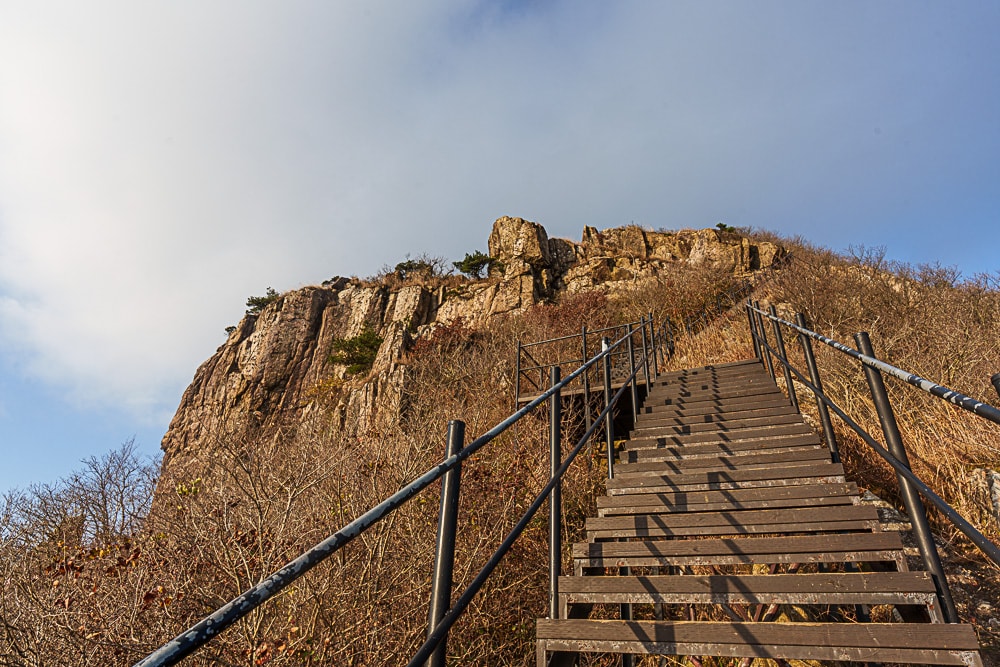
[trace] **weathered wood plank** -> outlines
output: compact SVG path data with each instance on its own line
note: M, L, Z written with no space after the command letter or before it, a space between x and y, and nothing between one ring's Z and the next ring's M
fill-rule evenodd
M606 480L606 488L610 491L615 489L658 487L658 491L668 491L675 488L679 490L692 485L717 484L754 481L772 481L781 482L785 485L796 485L800 483L796 478L806 478L844 476L843 464L837 463L816 463L808 461L778 469L761 469L714 471L706 471L700 470L691 472L637 477L628 476Z
M688 445L668 445L635 449L628 449L629 442L624 443L626 447L621 454L622 460L626 462L672 460L730 455L736 456L750 454L757 452L789 450L805 446L813 446L821 444L819 438L814 433L746 441L694 444Z
M848 531L878 531L878 514L874 507L858 505L791 508L667 514L630 514L588 518L585 527L590 540L617 538L713 536Z
M663 415L686 416L706 414L719 414L741 410L763 409L790 406L786 398L782 395L759 400L748 399L723 403L716 401L687 405L682 404L674 405L657 405L649 401L644 402L643 406L640 410L640 415Z
M537 629L539 638L588 639L611 641L624 639L644 641L673 641L741 644L750 641L764 645L812 646L816 645L885 648L941 648L963 650L978 650L978 642L971 626L959 624L934 624L878 623L856 624L820 623L767 623L626 621L570 619L554 622L547 619L539 619Z
M801 499L806 501L823 497L841 497L852 498L857 495L858 487L853 482L842 484L804 485L729 490L725 491L699 491L676 493L656 493L608 496L598 496L596 500L598 509L642 505L665 507L667 511L683 511L686 507L703 505L711 503L728 502L737 510L743 502L788 499Z
M685 416L678 416L665 413L640 413L638 423L642 425L680 426L698 424L728 424L733 421L752 418L785 415L799 415L785 400L771 407L763 407L715 412Z
M799 464L803 462L822 463L830 463L830 451L818 444L789 451L773 452L748 451L740 455L724 455L716 457L705 457L681 459L676 461L665 460L648 462L624 463L616 466L615 473L616 477L631 475L690 473L701 470L745 470L760 467L777 467L790 464Z
M796 413L728 420L711 423L701 423L677 425L671 425L646 421L640 419L630 433L640 436L655 431L657 436L664 435L685 435L708 432L726 433L744 429L793 424L804 424L802 417Z
M772 427L759 427L735 430L730 432L720 432L698 433L687 435L642 436L633 438L628 441L629 449L655 448L670 445L704 444L711 443L726 443L799 435L815 435L808 425L802 423L780 425Z
M574 558L606 557L613 558L628 556L686 556L741 555L824 552L881 551L896 551L904 549L899 533L881 533L813 536L754 537L727 539L663 540L652 540L640 542L604 542L600 543L584 542L575 543L572 548Z

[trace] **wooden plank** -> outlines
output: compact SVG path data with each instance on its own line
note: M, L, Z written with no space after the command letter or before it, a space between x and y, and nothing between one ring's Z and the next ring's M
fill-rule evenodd
M710 381L679 384L651 389L648 396L651 400L658 401L663 399L702 396L710 396L743 395L775 392L780 391L770 377L762 378L752 378L746 377L720 381Z
M722 497L714 501L698 502L687 501L673 502L664 500L662 496L675 494L643 494L608 496L598 497L598 517L627 514L705 512L731 510L791 508L858 504L856 494L828 492L822 487L843 485L821 485L814 496L763 496L738 500ZM715 492L720 496L730 495L737 492L784 490L806 488L802 486L759 489L740 489L724 492ZM618 501L614 504L602 503L601 500Z
M744 429L793 424L805 424L802 416L797 413L784 414L728 420L711 423L692 423L677 425L654 422L650 420L639 420L631 433L638 437L657 431L656 435L668 436L673 435L686 435L709 432L726 433Z
M731 527L738 528L742 526L778 524L816 523L846 521L878 521L877 509L868 505L851 505L836 507L754 509L746 510L738 509L716 512L648 514L586 518L585 529L589 532L630 531L640 534L654 534L647 531L670 531L684 527ZM672 534L668 532L655 534Z
M639 414L657 414L674 415L682 417L703 414L723 414L721 403L711 402L688 406L682 405L654 405L647 400L639 410ZM773 407L792 407L783 393L781 396L758 400L734 401L725 405L727 411L742 410L752 410Z
M677 446L666 446L654 448L642 448L630 450L627 442L625 451L620 453L621 460L627 463L680 460L694 458L713 458L723 455L741 456L756 452L775 451L791 451L803 447L813 447L820 444L818 436L811 433L802 435L727 443L713 443Z
M676 622L594 620L573 619L558 620L540 619L537 628L538 638L584 638L610 641L626 638L645 641L673 641L741 644L750 640L760 644L774 644L811 647L816 645L885 648L944 648L962 650L978 650L979 644L972 627L964 624L853 623L849 624L827 623L780 623Z
M812 434L813 432L809 426L803 423L797 424L780 425L773 427L761 427L742 429L724 433L699 433L690 435L644 436L633 438L628 441L628 449L635 449L654 448L672 444L677 445L715 443L727 443L748 440L756 440L774 437Z
M675 393L658 395L654 394L649 395L647 402L653 405L684 405L711 402L718 403L734 401L760 400L782 396L781 392L772 383L772 386L749 387L727 390L690 392L681 391Z
M933 623L944 623L937 602L937 593L930 575L925 572L879 572L875 573L837 573L738 575L683 575L559 577L559 596L560 618L569 618L568 609L574 605L615 604L693 604L706 605L729 604L860 605L917 605L925 608Z
M615 477L639 474L664 474L692 472L701 469L709 470L714 469L724 470L747 469L757 467L776 466L807 461L830 463L830 453L828 449L817 444L778 452L753 450L747 450L738 454L725 454L715 457L686 458L673 461L667 460L624 463L615 466Z
M875 573L830 573L739 575L680 575L559 577L559 591L568 594L671 594L722 595L731 600L740 595L785 594L808 594L820 593L825 595L879 593L904 595L893 599L900 603L923 604L927 594L934 595L936 591L933 579L928 572L879 572ZM919 598L907 598L906 594L919 594ZM799 597L798 602L807 603Z
M572 549L575 570L579 575L585 568L667 566L674 565L697 566L718 566L760 564L827 563L879 563L894 562L899 571L907 571L907 565L900 536L894 533L861 533L825 535L766 537L711 538L676 540L648 540L640 542L589 542L575 543Z
M594 620L560 620L538 619L536 627L541 659L547 651L567 650L597 652L734 657L755 657L791 660L808 660L896 662L955 665L981 665L978 642L972 626L959 624L886 624L689 622Z
M746 369L760 368L760 372L764 372L763 367L758 360L743 360L709 365L674 371L666 371L657 376L658 380L664 382L674 381L680 378L705 374L722 374L734 372L740 372Z
M763 374L753 371L744 371L744 372L692 377L665 382L658 382L651 384L651 394L660 394L678 390L697 391L703 391L727 386L731 387L753 385L769 385L776 388L775 383L767 373Z
M758 417L765 417L781 415L798 414L786 401L782 400L779 404L773 407L755 408L722 412L715 412L685 416L668 415L653 413L640 413L638 423L644 426L655 424L667 426L680 426L698 424L727 424L732 421Z
M806 478L844 476L843 464L837 463L821 463L803 462L802 464L783 467L779 469L761 469L718 471L698 471L687 473L634 477L628 476L621 478L616 477L605 481L606 487L609 491L630 488L638 489L656 487L658 492L680 489L693 485L718 484L753 481L778 481L788 485L798 485L797 477Z
M865 532L877 530L877 521L844 520L836 521L803 520L795 523L751 523L708 525L704 526L650 527L638 529L625 528L587 531L587 539L594 540L625 539L655 537L710 537L764 535L845 532Z
M891 604L924 606L933 622L943 622L938 607L934 582L927 572L882 572L878 573L824 573L802 574L724 575L585 576L559 577L560 618L567 618L568 606L583 604L729 604L868 605Z
M785 479L773 479L693 483L681 485L629 486L607 490L608 495L622 495L648 493L677 492L762 488L781 486L791 486L834 483L842 483L846 481L843 475L832 475L830 476L800 477Z
M724 491L698 491L682 493L657 493L609 496L597 496L596 501L598 509L642 505L666 507L668 511L682 511L688 507L728 501L734 507L738 509L742 503L765 500L800 499L808 501L815 498L839 496L850 498L857 495L858 487L853 482L844 484L808 485L746 489L739 489Z

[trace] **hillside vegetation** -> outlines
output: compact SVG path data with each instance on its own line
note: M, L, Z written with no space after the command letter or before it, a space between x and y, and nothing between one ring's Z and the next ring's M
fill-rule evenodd
M159 477L156 510L147 517L156 469L127 449L87 464L92 474L7 495L0 520L0 665L129 665L409 482L442 457L447 421L464 419L470 440L510 414L515 341L543 339L637 318L649 312L680 322L712 305L740 282L730 273L704 267L678 266L675 271L615 292L587 291L476 323L458 319L415 339L402 361L407 371L404 418L375 420L364 433L344 433L330 401L315 400L305 419L262 431L252 414L211 435L200 470L178 466ZM438 501L436 485L216 639L184 664L271 665L395 665L403 663L424 639ZM987 377L1000 369L1000 293L993 277L961 281L951 270L890 266L875 252L845 257L795 241L795 270L781 272L762 295L786 313L804 311L819 331L849 343L855 330L870 330L877 352L894 363L978 397L994 398ZM487 447L463 468L455 590L462 591L519 517L548 475L545 415L539 411ZM534 620L547 610L546 525L540 517L534 521L449 638L450 664L532 664ZM994 539L999 532L988 503L968 480L974 468L1000 468L999 430L913 391L890 387L916 471ZM696 337L681 337L673 366L682 367L752 356L745 314L738 308ZM577 541L605 474L595 451L572 467L564 488L565 542ZM830 351L816 349L829 391L878 432L861 371ZM888 471L841 428L844 456L859 482L891 500L895 483ZM962 541L939 525L955 556L977 557ZM568 432L581 432L579 410L563 415ZM312 397L337 390L337 380L311 387Z

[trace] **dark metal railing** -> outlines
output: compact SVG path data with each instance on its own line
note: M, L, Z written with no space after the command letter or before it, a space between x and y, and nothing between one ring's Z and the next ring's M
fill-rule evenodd
M624 326L625 334L612 343L607 337L602 339L601 350L562 378L558 363L548 367L550 386L524 406L467 445L463 446L465 425L459 420L449 422L445 458L364 514L138 662L135 667L167 666L175 664L275 595L301 576L403 505L437 480L443 478L436 551L428 616L428 637L408 664L412 667L423 665L443 665L448 631L468 606L544 502L550 501L549 531L550 569L549 613L552 618L558 617L558 579L561 562L561 478L600 426L604 423L609 477L614 475L614 443L613 410L626 391L635 392L638 372L656 361L658 339L652 330L649 347L645 342L646 330L653 323L644 319ZM461 468L463 462L546 401L549 401L550 479L466 590L451 604L451 592ZM605 403L597 417L588 423L584 434L564 460L560 460L562 432L561 413L561 391L602 361ZM611 357L625 354L629 360L629 373L621 387L612 395ZM632 338L641 330L643 334L642 359L637 363Z
M623 337L630 333L636 338L629 338L633 351L642 349L642 368L645 386L648 394L651 378L659 374L660 365L665 365L674 352L675 327L668 317L657 324L651 311L637 321L595 329L582 326L581 332L528 343L517 340L515 356L514 401L515 406L532 398L532 394L544 388L544 379L552 365L562 366L581 363L588 357L588 350L594 350L593 340L599 342L602 336ZM629 347L625 346L609 355L612 374L620 380L632 372ZM592 421L592 405L591 372L583 373L582 386L585 426L589 427ZM521 392L526 389L532 393L523 397ZM637 405L636 396L632 396L634 409ZM536 351L541 361L531 351ZM540 380L535 380L536 371Z
M588 358L587 351L594 349L593 341L599 342L602 337L607 336L616 339L625 335L630 329L649 337L664 336L662 323L659 327L654 327L654 314L650 313L636 321L594 329L589 329L586 325L582 326L580 332L527 343L518 340L516 345L514 390L515 400L519 400L523 389L534 392L541 391L546 385L548 370L554 364L565 365L582 363ZM619 363L612 365L617 369L627 352L623 350L613 358ZM659 359L653 359L654 371L658 368Z
M772 356L781 364L791 403L796 402L792 375L815 396L825 438L834 461L840 461L838 446L829 415L831 410L870 447L895 470L905 509L910 518L922 561L934 580L941 609L947 623L959 622L943 568L931 534L926 512L921 496L931 503L993 562L1000 566L1000 548L986 537L912 472L906 451L884 383L882 375L887 374L992 422L1000 424L1000 410L966 395L889 364L876 358L867 332L856 333L855 339L860 351L808 329L805 317L801 312L795 315L796 324L779 318L773 306L764 312L759 303L747 301L746 306L755 353L771 374L775 375ZM886 446L879 443L824 392L811 344L814 339L857 360L862 365L880 422ZM809 374L808 378L789 362L784 346L782 327L797 332ZM765 318L773 323L774 347L770 344L763 323ZM991 378L1000 396L1000 373Z

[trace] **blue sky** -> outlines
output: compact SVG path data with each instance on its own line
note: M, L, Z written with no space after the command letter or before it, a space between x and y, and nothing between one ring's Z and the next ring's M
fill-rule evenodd
M583 226L709 227L718 222L771 229L841 250L850 245L885 246L891 259L956 265L966 274L1000 271L1000 4L993 2L510 2L446 1L357 3L221 1L212 3L41 0L0 5L0 483L0 490L54 479L132 436L152 456L185 387L242 314L247 295L317 283L333 275L365 275L421 251L452 258L483 248L493 219L512 214L541 222L554 235L578 239Z

